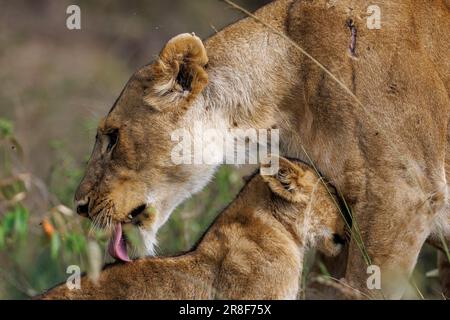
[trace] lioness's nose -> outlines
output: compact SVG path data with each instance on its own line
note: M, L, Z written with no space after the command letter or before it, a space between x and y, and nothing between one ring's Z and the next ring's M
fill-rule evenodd
M75 203L76 209L78 214L85 217L88 217L89 213L90 198L89 195L91 193L92 189L92 184L90 179L89 179L85 176L81 182L80 183L75 193L74 201Z
M80 216L87 217L89 216L89 198L85 199L84 199L76 201L76 206L77 212Z

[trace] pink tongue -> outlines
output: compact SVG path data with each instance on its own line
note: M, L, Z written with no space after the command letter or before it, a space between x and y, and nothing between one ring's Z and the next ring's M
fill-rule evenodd
M125 239L123 238L122 227L121 223L117 223L115 227L113 235L111 239L110 240L108 249L109 253L113 258L127 262L131 261L128 255Z

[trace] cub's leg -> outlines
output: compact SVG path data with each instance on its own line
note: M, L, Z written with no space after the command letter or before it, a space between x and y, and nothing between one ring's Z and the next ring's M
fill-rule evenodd
M306 300L334 300L351 299L355 296L353 291L349 297L347 294L349 289L340 285L337 281L344 278L348 255L348 242L336 257L329 257L319 252L316 253L314 264L310 274L310 278L311 282L308 283L306 290ZM318 277L322 277L322 279L327 280L323 273L325 270L331 278L328 282L324 281L320 282Z

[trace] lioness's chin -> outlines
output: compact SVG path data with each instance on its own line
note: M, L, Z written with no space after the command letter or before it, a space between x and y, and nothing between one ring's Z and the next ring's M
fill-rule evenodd
M139 231L143 241L143 249L140 256L138 257L149 256L153 256L156 254L155 249L157 245L156 232L157 231L152 230L148 230L140 226Z

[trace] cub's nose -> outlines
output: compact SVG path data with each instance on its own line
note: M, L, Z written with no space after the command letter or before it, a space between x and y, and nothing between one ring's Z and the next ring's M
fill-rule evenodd
M89 198L85 199L84 199L76 201L76 207L77 213L81 216L85 217L89 217Z

